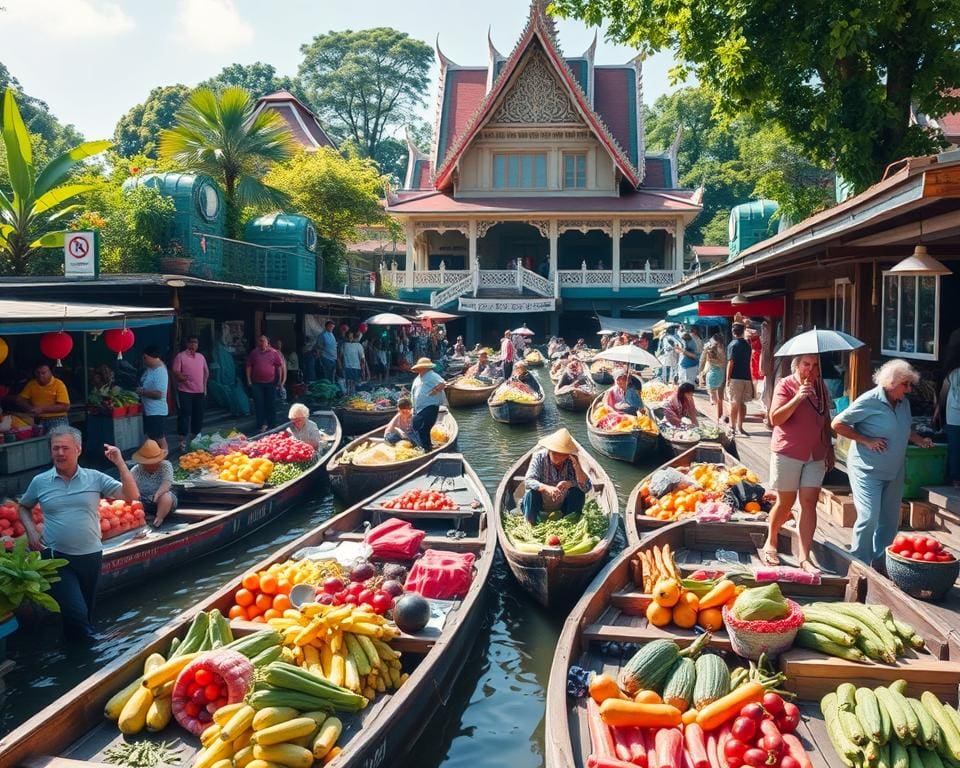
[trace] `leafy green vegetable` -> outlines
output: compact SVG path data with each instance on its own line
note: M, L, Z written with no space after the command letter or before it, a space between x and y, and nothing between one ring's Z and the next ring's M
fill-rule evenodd
M11 612L16 609L26 600L34 603L50 611L59 612L60 608L56 601L47 593L53 583L60 581L57 571L67 564L68 560L57 558L43 560L40 552L28 550L26 537L21 537L15 540L12 550L0 552L0 614Z

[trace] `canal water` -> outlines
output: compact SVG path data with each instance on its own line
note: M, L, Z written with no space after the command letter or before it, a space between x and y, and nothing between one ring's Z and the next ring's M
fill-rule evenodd
M554 650L565 615L543 609L518 588L499 552L488 589L487 618L459 679L413 749L407 764L421 766L538 768L543 765L545 691ZM21 632L9 639L8 654L17 666L6 678L8 687L0 703L0 733L7 732L115 658L137 647L144 637L284 543L298 537L338 510L328 489L321 486L314 497L272 525L229 548L155 581L107 596L98 603L97 618L104 639L85 651L62 647L57 638ZM583 414L557 410L546 368L536 372L547 393L544 412L537 424L512 426L494 423L485 407L453 410L460 426L459 446L485 485L492 499L506 470L541 437L564 425L589 450ZM597 456L617 486L622 512L633 486L653 467L635 467Z

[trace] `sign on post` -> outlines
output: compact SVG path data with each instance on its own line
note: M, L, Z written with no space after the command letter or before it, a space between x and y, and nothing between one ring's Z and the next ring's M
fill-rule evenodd
M99 270L98 240L95 231L65 232L64 240L65 277L97 277Z

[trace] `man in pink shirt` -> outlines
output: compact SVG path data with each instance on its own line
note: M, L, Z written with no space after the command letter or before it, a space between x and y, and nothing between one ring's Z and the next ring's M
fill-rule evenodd
M264 431L276 425L275 404L276 387L284 387L286 378L286 368L283 358L277 350L270 346L269 339L265 334L258 337L257 347L249 353L246 363L246 373L247 383L251 388L257 422L260 424L260 431Z
M209 376L209 369L204 356L198 352L199 340L197 336L188 336L186 343L186 349L175 356L172 366L173 375L176 382L178 411L177 422L179 441L179 448L181 452L185 450L190 439L202 431L205 401Z
M512 372L515 353L515 348L511 338L511 334L508 329L504 334L501 344L500 351L501 363L503 370L503 375L505 380L510 378Z

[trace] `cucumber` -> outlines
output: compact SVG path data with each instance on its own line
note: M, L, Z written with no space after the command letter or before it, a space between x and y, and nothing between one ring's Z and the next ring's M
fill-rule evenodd
M869 739L874 743L882 745L888 743L883 727L883 723L880 711L880 707L875 694L870 688L857 688L856 693L856 704L855 713Z
M909 756L909 768L925 768L917 747L910 745L907 749Z
M206 642L209 626L209 618L207 614L201 611L196 614L185 636L174 652L170 654L167 660L203 650Z
M794 641L795 645L815 650L827 655L861 663L869 661L868 657L857 647L847 647L833 642L817 632L812 631L805 625L799 629Z
M882 726L882 738L884 743L890 743L896 739L896 735L894 732L890 715L881 701L877 697L877 702L879 708ZM874 695L876 698L876 692L874 691Z
M281 660L282 654L282 648L277 645L273 645L250 659L254 666L258 668L265 666L270 663Z
M926 749L918 749L921 761L924 768L944 768L943 762L937 754L936 752Z
M908 684L905 679L900 678L891 683L889 687L892 690L898 692L906 697L907 692Z
M821 699L820 707L823 714L827 732L837 754L847 768L855 768L854 760L860 756L861 752L858 746L849 740L841 727L837 716L838 710L836 693L830 692Z
M913 710L919 720L921 729L920 738L920 742L929 750L936 750L940 747L941 741L941 732L939 727L930 714L919 700L912 698L906 698L906 701Z
M831 611L826 604L814 604L803 609L805 622L813 622L832 626L855 637L859 636L861 632L861 625L857 622L845 616ZM819 609L815 606L822 606Z
M914 742L919 743L921 728L919 718L905 696L898 691L890 689L893 697L902 709L905 716L908 732L910 737Z
M842 708L838 708L837 717L839 721L841 729L850 741L859 746L863 746L874 742L869 742L866 734L859 720L854 713L846 710Z
M803 629L817 634L838 645L849 647L853 647L856 641L855 637L833 626L804 620Z
M275 646L280 646L281 642L281 637L279 633L272 629L265 629L234 640L223 647L251 658Z
M228 622L219 610L215 608L208 613L208 644L211 649L215 649L223 647L233 641L232 632Z
M891 768L909 768L910 764L909 755L904 744L897 739L892 739L889 744L890 748L890 764Z
M836 689L838 708L843 711L853 712L856 705L856 688L852 683L844 682Z
M958 726L960 722L960 714L950 706L943 704L932 692L926 691L921 696L921 702L927 711L933 718L940 728L941 732L941 749L945 755L956 761L960 762L960 730Z
M874 690L879 702L889 715L892 727L896 737L902 741L908 741L911 737L908 729L906 716L898 700L894 698L894 693L889 689L881 686Z

